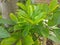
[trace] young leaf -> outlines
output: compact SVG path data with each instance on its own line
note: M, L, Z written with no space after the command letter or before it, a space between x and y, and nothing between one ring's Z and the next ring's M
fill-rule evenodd
M18 22L18 20L16 16L12 13L10 15L11 20L15 22Z
M24 10L26 10L26 6L22 3L17 3L17 7L18 6Z

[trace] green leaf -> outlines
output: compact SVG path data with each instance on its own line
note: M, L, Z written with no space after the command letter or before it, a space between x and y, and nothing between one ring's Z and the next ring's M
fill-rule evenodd
M16 45L22 45L22 43L21 38L17 43Z
M30 5L31 4L31 0L27 0L26 2L26 6Z
M15 23L11 20L4 19L0 19L0 24L5 24L14 25Z
M16 41L16 39L12 37L4 39L1 41L1 45L11 45L15 43Z
M2 27L0 27L0 38L5 38L10 37L10 35L7 31L7 30Z
M59 37L60 33L60 29L55 29L57 30L53 30L54 34L56 35L59 40L60 40L60 35Z
M34 10L33 5L28 5L27 8L27 12L30 17L32 17L33 12Z
M21 25L17 24L19 25L15 25L14 27L14 31L20 30Z
M17 7L18 6L24 10L26 10L26 6L22 3L17 3Z
M18 22L18 20L16 16L12 13L10 13L10 17L12 21L17 22Z
M49 35L49 30L46 28L41 28L41 33L43 36L44 37L48 37Z
M48 21L48 25L50 25L51 26L60 24L60 8L58 8L53 12L52 17L52 19ZM52 21L52 22L51 23L51 21Z
M37 24L44 19L46 15L44 14L46 13L42 12L41 13L36 16L35 15L35 19L34 23Z
M29 35L28 35L24 38L23 43L25 45L30 45L34 44L34 42L31 36Z
M51 1L49 5L50 11L54 11L58 6L58 0L51 0Z
M39 8L40 5L35 6L37 5L33 5L34 11L32 15L32 19L33 18L39 14L40 12L41 14L40 6Z
M50 35L48 38L55 42L60 43L60 41L57 37L57 36Z
M49 9L49 5L45 3L41 4L38 5L41 11L46 12L48 14L50 10Z
M41 45L41 44L40 40L36 40L33 45Z
M26 37L28 35L31 28L31 25L27 25L23 31L22 33L23 37Z

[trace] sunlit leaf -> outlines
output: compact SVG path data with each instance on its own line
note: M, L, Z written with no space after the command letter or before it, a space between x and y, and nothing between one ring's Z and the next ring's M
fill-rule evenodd
M17 3L17 7L18 6L24 10L26 10L26 6L22 3Z
M10 15L11 20L15 22L18 22L18 20L16 16L12 13Z
M16 45L22 45L22 41L20 40L19 40Z
M34 44L34 42L31 36L29 35L25 37L23 41L23 44L26 45L30 45Z
M15 43L16 41L16 39L12 37L4 39L3 39L1 43L1 45L11 45Z
M49 5L50 10L53 11L58 7L58 0L51 0L51 1Z

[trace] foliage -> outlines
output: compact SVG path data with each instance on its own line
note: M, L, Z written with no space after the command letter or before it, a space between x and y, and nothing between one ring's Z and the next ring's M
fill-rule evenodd
M12 44L21 45L40 45L40 40L37 39L41 37L42 37L50 39L53 41L58 42L60 42L60 35L59 37L60 33L60 29L58 25L60 24L60 9L58 3L58 1L56 0L51 0L51 3L49 5L45 3L41 4L31 4L31 1L29 0L27 0L26 4L21 3L17 3L17 4L20 9L17 10L16 14L15 16L12 12L10 15L10 18L12 19L8 20L7 20L0 18L0 38L2 39L1 44L2 45L14 45ZM9 28L5 27L5 24L11 25L8 27Z

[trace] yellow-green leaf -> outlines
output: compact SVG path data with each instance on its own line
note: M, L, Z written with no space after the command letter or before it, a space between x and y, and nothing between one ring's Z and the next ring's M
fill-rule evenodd
M18 20L16 16L12 13L10 13L10 17L12 21L17 22L18 22Z

